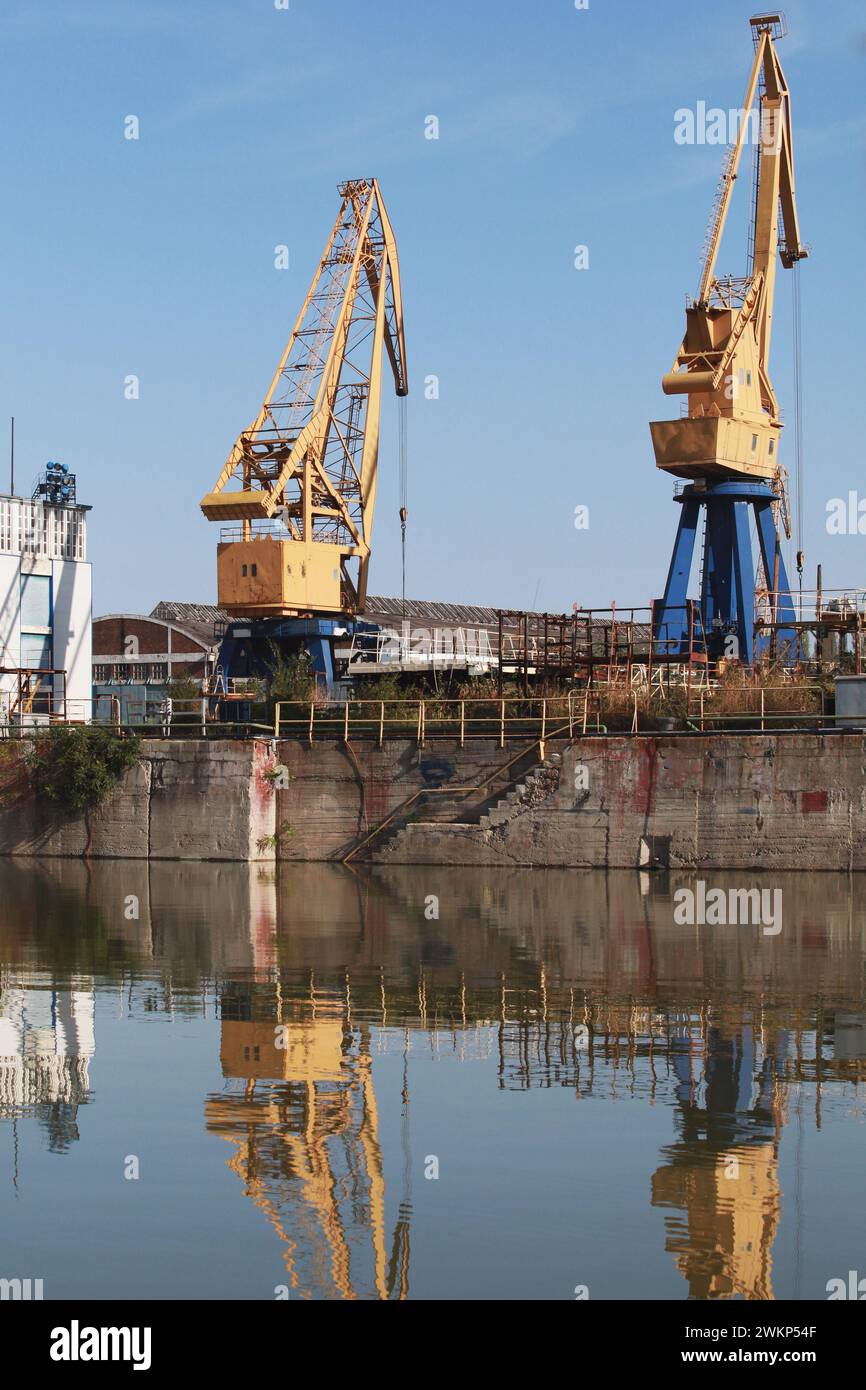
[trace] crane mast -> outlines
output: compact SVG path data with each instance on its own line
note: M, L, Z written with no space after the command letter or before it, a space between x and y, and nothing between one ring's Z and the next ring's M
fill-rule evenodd
M790 94L775 46L786 30L780 13L752 17L754 59L735 138L727 157L710 220L699 291L687 306L685 335L670 371L661 379L664 394L686 396L688 412L678 419L651 422L650 428L657 467L690 482L677 498L683 509L664 598L658 610L659 641L681 651L685 631L686 593L700 507L706 507L704 559L701 580L701 612L709 655L733 654L750 665L754 655L754 577L746 579L751 558L747 509L754 508L772 622L794 618L779 542L777 513L787 517L786 473L778 460L782 421L768 369L777 265L790 268L809 254L801 240L795 195ZM716 267L744 147L750 132L758 147L750 263L743 277L717 276Z
M257 416L236 441L212 491L201 500L204 516L224 524L218 548L218 590L220 606L233 616L270 619L361 614L365 604L377 479L383 357L386 352L398 397L408 395L401 288L396 241L376 179L356 179L340 184L341 206L314 277Z

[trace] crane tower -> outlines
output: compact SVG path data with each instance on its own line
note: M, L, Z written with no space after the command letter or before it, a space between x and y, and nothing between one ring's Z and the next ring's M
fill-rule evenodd
M682 511L663 599L655 603L654 624L657 650L673 656L690 650L686 597L700 516L705 524L700 583L700 612L709 656L734 656L749 666L755 657L754 614L756 592L748 513L754 512L764 584L777 642L794 639L795 631L783 625L796 619L780 544L780 517L787 530L786 475L778 457L782 423L768 367L777 262L790 269L809 254L800 239L795 197L790 97L774 44L786 31L781 14L757 15L750 20L755 54L737 133L726 160L708 230L702 277L697 297L687 306L685 336L671 370L661 381L665 394L687 396L687 415L650 424L657 467L687 481L676 498ZM750 265L744 277L717 277L716 265L744 145L750 133L755 143Z
M333 678L332 642L364 610L376 493L383 355L387 353L398 397L408 395L401 289L396 242L376 179L356 179L340 184L341 206L314 277L258 414L237 439L212 491L201 500L203 515L222 524L217 562L219 603L234 619L225 636L219 664L225 675L259 675L267 668L272 649L305 647L328 682Z

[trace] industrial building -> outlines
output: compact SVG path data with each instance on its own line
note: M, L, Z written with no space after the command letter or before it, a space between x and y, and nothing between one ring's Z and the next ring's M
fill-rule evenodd
M0 496L0 729L45 722L49 717L84 722L92 718L91 619L92 587L91 566L87 559L86 515L90 508L75 501L75 478L61 465L49 464L30 499L10 494Z
M99 686L115 683L162 686L168 681L182 678L205 679L211 674L216 651L214 639L214 615L220 616L219 610L205 605L181 604L158 604L149 615L126 613L104 615L95 619L93 625L93 681Z
M93 625L93 692L95 716L100 722L146 723L158 715L169 682L190 679L204 686L212 681L218 648L214 635L214 622L225 618L218 609L205 605L160 603L147 615L130 613L108 614L95 619Z
M101 616L93 621L93 686L100 717L110 718L109 700L120 698L131 723L144 716L147 706L158 706L168 681L189 678L212 688L217 678L221 640L232 618L227 611L215 605L160 601L149 614L120 613ZM347 631L339 651L346 669L359 673L449 671L486 675L496 664L499 618L496 610L484 607L370 596L367 601L367 617L373 631L362 636Z

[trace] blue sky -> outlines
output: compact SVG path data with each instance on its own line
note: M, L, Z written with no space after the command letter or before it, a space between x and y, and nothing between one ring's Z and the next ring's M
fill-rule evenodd
M397 234L403 275L409 380L409 596L564 611L573 605L644 604L662 591L677 517L669 479L655 469L647 421L679 412L659 387L680 343L685 295L697 289L701 247L723 150L674 143L674 111L688 105L740 106L751 59L748 6L729 0L647 3L595 0L578 12L572 0L429 0L291 0L288 12L268 0L43 0L39 5L7 0L2 9L2 260L4 271L0 417L16 416L19 491L53 458L72 466L91 513L96 612L148 610L159 599L215 601L217 530L198 511L237 434L257 411L338 207L336 184L345 177L377 175ZM807 584L822 559L826 586L864 584L864 537L826 535L826 501L856 488L866 497L863 360L866 11L859 0L788 0L789 35L779 49L792 92L800 227L813 255L803 266ZM370 592L400 592L396 412L389 398L384 417ZM781 405L793 420L790 276L780 271L771 372ZM736 201L718 270L745 270L746 198ZM289 245L291 269L274 270L274 246ZM140 140L123 139L126 115L139 116ZM574 270L575 245L589 246L589 270ZM124 399L124 378L140 377L140 399ZM590 507L589 530L574 529L576 505ZM425 400L423 379L439 376L439 400ZM424 139L426 116L439 117L439 140ZM792 427L781 457L793 464Z

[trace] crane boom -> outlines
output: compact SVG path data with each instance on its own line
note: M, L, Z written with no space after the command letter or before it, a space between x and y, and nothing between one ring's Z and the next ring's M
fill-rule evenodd
M321 259L257 417L237 439L213 490L202 499L201 509L209 520L241 523L223 532L218 550L219 604L234 616L271 617L364 611L377 479L383 352L387 352L397 396L408 395L401 287L396 242L376 179L359 179L340 184L341 206Z
M723 172L718 201L714 209L698 295L687 309L686 332L671 371L662 378L663 392L688 396L688 418L651 424L657 466L684 478L775 478L779 476L778 446L782 425L768 370L777 260L787 269L809 254L800 239L794 184L790 95L774 42L785 33L781 14L767 14L750 19L755 49L741 120ZM750 117L759 94L758 171L752 258L746 277L717 277L716 266L743 149L750 129ZM779 241L780 210L785 239Z

